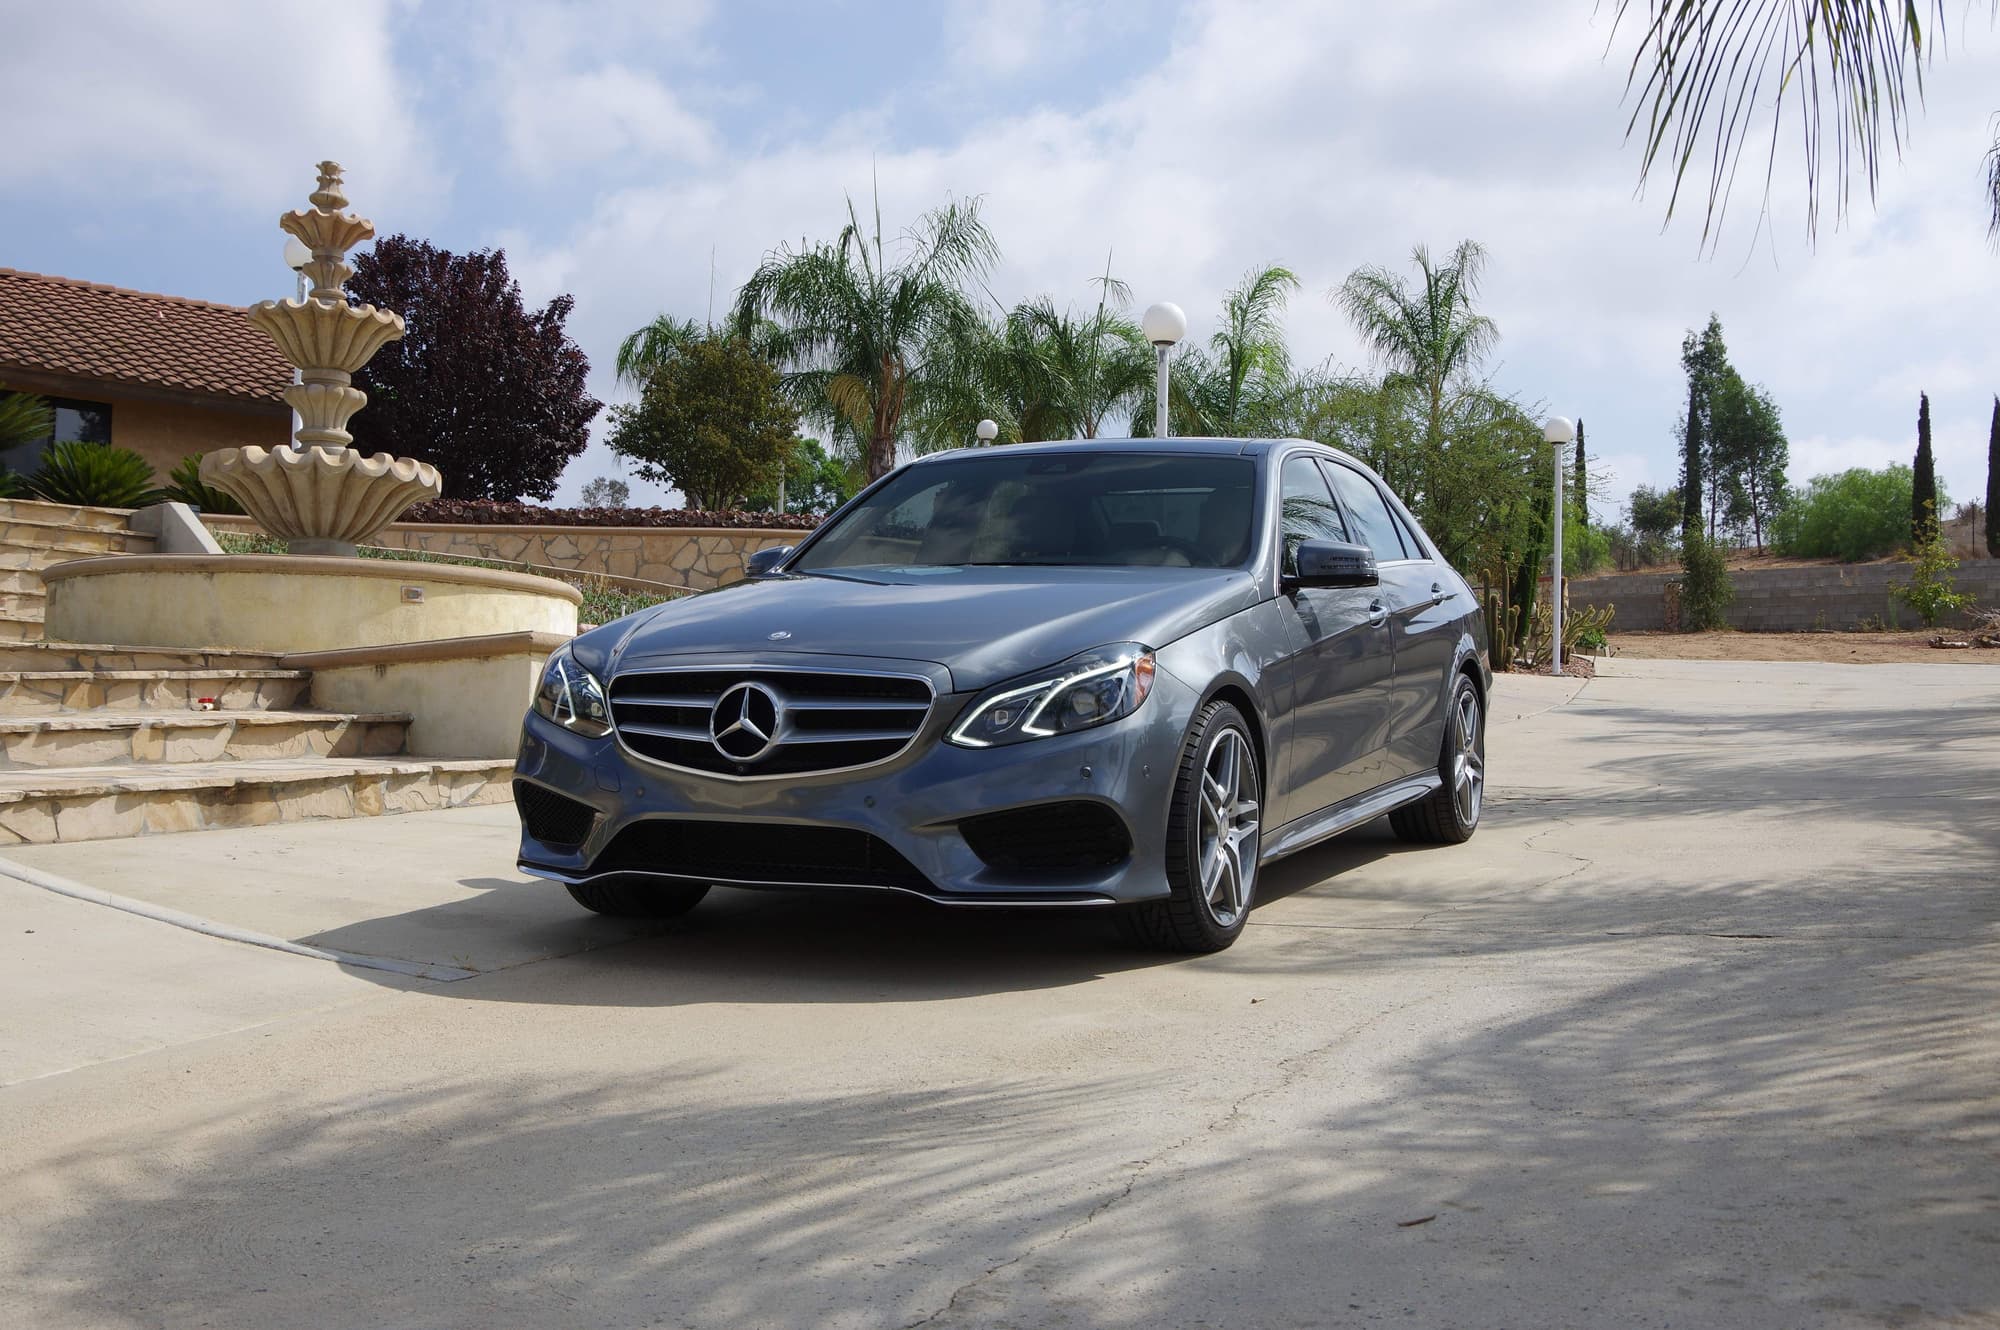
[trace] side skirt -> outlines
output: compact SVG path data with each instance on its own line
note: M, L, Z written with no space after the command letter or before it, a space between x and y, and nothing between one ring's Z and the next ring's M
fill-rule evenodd
M1280 858L1342 833L1402 806L1424 798L1443 786L1442 778L1435 770L1379 789L1349 801L1287 823L1267 839L1260 854L1260 864Z

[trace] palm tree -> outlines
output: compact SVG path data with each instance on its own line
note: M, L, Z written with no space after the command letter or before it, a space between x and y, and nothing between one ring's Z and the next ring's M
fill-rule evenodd
M1051 423L1062 437L1095 438L1105 419L1133 400L1153 377L1153 356L1138 326L1120 312L1130 303L1130 288L1110 275L1109 261L1104 274L1096 280L1100 295L1095 309L1085 317L1056 309L1052 299L1045 295L1017 306L1008 317L1010 330L1019 344L1034 347L1045 393L1055 410ZM1056 437L1055 432L1035 437Z
M1443 264L1434 263L1426 247L1418 244L1411 255L1421 280L1413 289L1401 275L1375 264L1355 270L1332 295L1390 375L1413 383L1423 403L1427 441L1435 446L1442 440L1452 387L1482 363L1499 336L1496 324L1472 308L1487 257L1479 243L1462 240Z
M1280 265L1250 270L1225 298L1222 327L1211 337L1207 348L1185 348L1174 358L1170 382L1169 418L1173 429L1182 435L1237 437L1268 435L1284 415L1292 386L1290 354L1283 332L1282 315L1290 295L1300 286L1296 275ZM1149 434L1155 415L1155 387L1146 381L1133 399L1133 433Z
M681 321L663 313L645 326L633 332L620 343L615 360L616 382L636 387L642 386L652 370L708 335L709 331L692 319Z
M1628 138L1644 124L1641 181L1664 161L1674 180L1667 211L1671 219L1689 166L1705 142L1708 146L1704 242L1718 229L1761 94L1770 91L1771 144L1764 175L1767 199L1788 95L1797 94L1806 171L1808 232L1816 236L1820 189L1830 166L1837 216L1847 209L1851 174L1858 169L1874 199L1883 147L1899 152L1908 128L1910 91L1922 102L1924 72L1931 54L1946 45L1946 0L1802 0L1644 0L1648 19L1629 68L1627 89L1639 91L1627 128ZM1985 186L1992 235L2000 239L2000 139L1999 135L1988 158ZM1618 0L1613 24L1623 21L1638 0Z
M929 211L903 239L907 251L892 261L883 238L878 200L872 233L864 231L850 197L848 222L834 243L780 248L769 253L738 295L736 325L747 332L765 317L777 321L772 350L787 369L785 387L802 412L862 441L868 479L876 479L893 468L906 417L953 393L984 327L965 287L982 281L999 254L980 217L977 199Z

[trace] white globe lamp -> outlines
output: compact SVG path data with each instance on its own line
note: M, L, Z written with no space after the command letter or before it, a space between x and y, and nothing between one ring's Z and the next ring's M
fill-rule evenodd
M982 446L992 444L999 432L997 422L989 418L980 420L975 427L976 436Z
M1149 307L1143 314L1141 327L1144 336L1157 350L1155 436L1161 438L1168 437L1169 368L1168 358L1171 348L1185 337L1187 329L1186 316L1179 306L1170 302L1160 302Z

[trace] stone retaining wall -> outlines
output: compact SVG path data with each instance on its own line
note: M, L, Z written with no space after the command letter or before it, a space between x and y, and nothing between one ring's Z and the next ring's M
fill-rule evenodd
M767 547L794 544L809 533L795 530L638 527L573 527L406 523L398 522L386 528L369 543L465 557L523 563L705 589L741 580L748 554ZM255 531L249 518L203 515L215 531Z
M1890 591L1893 584L1907 583L1912 566L1902 560L1878 563L1765 569L1734 572L1735 601L1728 614L1731 627L1748 631L1804 631L1881 626L1919 628L1920 619ZM1665 629L1666 586L1680 580L1680 573L1617 574L1569 581L1568 601L1572 608L1617 605L1613 632ZM2000 559L1962 561L1955 575L1957 590L1975 595L1981 607L2000 607ZM1970 621L1962 616L1951 621L1960 626Z

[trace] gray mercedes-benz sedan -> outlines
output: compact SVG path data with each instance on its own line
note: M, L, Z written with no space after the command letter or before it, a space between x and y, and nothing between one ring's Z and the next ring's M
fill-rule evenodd
M521 741L515 786L523 871L563 883L580 904L606 914L668 916L691 910L712 886L888 890L957 906L1116 907L1138 939L1173 950L1226 948L1244 928L1262 864L1387 813L1404 839L1461 843L1477 828L1484 776L1484 703L1492 680L1476 597L1375 474L1342 452L1300 440L1173 439L1021 445L938 454L892 471L793 548L759 552L745 582L638 613L583 634L550 657Z

